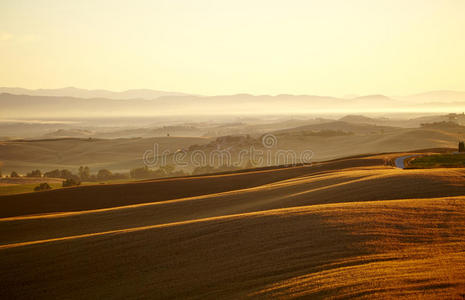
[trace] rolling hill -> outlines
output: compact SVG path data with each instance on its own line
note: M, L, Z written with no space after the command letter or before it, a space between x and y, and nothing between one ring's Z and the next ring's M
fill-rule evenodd
M83 165L87 165L93 169L106 168L112 171L125 171L138 166L142 166L142 156L144 152L153 148L155 143L159 145L160 153L166 150L172 153L179 149L185 149L188 159L197 150L207 153L220 149L229 151L233 157L233 162L239 161L237 156L242 150L247 150L252 146L261 146L261 130L277 128L274 124L252 126L240 124L237 126L225 127L220 131L221 126L210 127L212 131L222 132L232 132L234 127L237 132L251 133L250 145L232 135L217 138L209 137L189 137L190 134L195 135L207 130L189 126L172 126L140 130L139 129L123 131L127 134L132 133L163 136L163 137L125 138L108 139L70 138L54 138L35 140L16 140L0 142L0 161L4 162L2 168L6 174L14 170L23 173L39 168L43 171L59 168L76 169ZM277 137L277 144L273 151L284 150L291 150L297 153L307 150L313 151L312 161L320 161L339 158L347 156L371 153L407 151L428 148L456 148L458 139L465 138L465 130L460 126L430 126L418 128L403 128L390 126L339 121L330 121L306 120L308 121L291 122L291 124L311 124L270 132ZM52 132L52 137L57 134L79 133L85 135L88 131L66 131ZM185 135L165 137L167 133ZM193 166L188 166L185 171L190 171ZM111 132L105 135L113 136Z
M406 128L378 125L358 123L352 123L341 121L335 121L319 124L307 125L273 132L278 140L278 147L281 149L292 149L297 152L309 149L313 151L313 161L319 161L337 158L343 156L357 155L365 153L394 152L428 148L456 148L459 137L465 137L465 131L460 128L439 128L434 126L425 128ZM338 132L351 134L331 135ZM313 134L320 131L323 134L318 135ZM326 131L327 136L323 135Z
M58 298L154 296L158 298L296 298L300 297L323 298L459 298L465 296L465 277L462 270L465 265L465 226L464 169L404 170L391 167L393 158L408 153L400 153L348 158L306 166L258 170L228 174L155 180L116 185L79 187L54 191L0 197L0 268L0 297L5 298Z
M143 166L143 162L142 157L145 151L154 149L154 145L157 144L161 153L166 150L173 154L176 150L186 148L193 144L201 145L209 142L211 139L198 137L158 137L154 138L99 139L79 138L60 138L33 140L17 140L0 142L0 161L3 162L2 170L10 172L14 170L24 174L32 169L51 170L57 168L76 169L82 165L86 165L94 169L105 168L115 171L127 171L131 168Z

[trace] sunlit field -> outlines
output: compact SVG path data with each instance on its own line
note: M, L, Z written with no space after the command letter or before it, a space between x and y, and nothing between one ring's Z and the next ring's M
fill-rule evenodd
M346 159L306 166L253 172L137 182L128 184L87 186L39 193L0 197L1 267L10 271L2 274L1 282L8 297L55 297L64 293L72 297L104 296L109 289L120 293L159 294L169 298L186 296L235 298L240 297L388 297L461 297L465 292L464 265L465 201L464 197L465 169L402 170L391 166L392 159L405 153ZM67 288L83 281L93 283L71 291ZM146 283L134 285L134 281ZM20 271L27 266L28 272Z
M118 1L0 0L0 299L465 299L465 1L385 0L299 0L295 1L237 0L156 0Z

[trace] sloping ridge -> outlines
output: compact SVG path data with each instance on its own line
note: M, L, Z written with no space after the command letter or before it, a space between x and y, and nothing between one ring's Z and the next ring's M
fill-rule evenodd
M385 163L380 159L353 158L337 160L323 164L317 164L310 166L287 167L218 175L210 175L162 179L121 184L96 185L54 190L36 193L0 196L0 217L9 217L21 215L97 209L182 198L247 188L258 186L278 181L319 172L342 169L350 167L379 165Z
M275 297L286 298L302 297L315 298L461 298L465 293L465 199L464 193L465 169L401 170L385 164L402 153L344 159L311 166L252 171L254 172L161 180L105 187L85 187L33 194L41 196L33 201L26 194L13 197L0 197L0 204L11 217L0 217L0 269L0 298L95 298L99 297L152 298L219 298L234 299L246 297L265 298ZM37 215L22 214L18 208L38 204ZM115 197L118 204L111 206L91 204L105 202L105 197ZM153 197L148 196L159 188L171 191ZM21 205L13 206L15 199Z

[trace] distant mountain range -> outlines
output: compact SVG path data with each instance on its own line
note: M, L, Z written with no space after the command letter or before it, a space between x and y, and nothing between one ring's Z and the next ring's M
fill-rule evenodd
M101 90L88 90L72 88L31 90L16 88L0 88L0 118L7 119L41 118L94 117L192 115L224 115L269 114L273 115L334 113L349 114L367 112L426 112L435 113L460 112L465 111L465 92L437 91L403 97L389 97L382 95L370 95L348 99L342 98L308 95L279 95L275 96L242 94L215 96L201 96L170 92L165 92L150 90L130 90L122 92L116 92Z
M402 100L407 100L413 102L422 103L431 102L429 103L456 102L461 102L465 101L465 92L457 91L449 91L446 90L442 91L433 91L412 95L404 97L398 97Z
M203 97L199 95L177 92L163 91L148 89L132 89L120 92L101 89L91 90L72 87L53 89L29 89L13 87L0 87L0 94L4 93L16 95L42 96L61 97L69 97L89 99L96 98L102 98L120 100L140 99L147 100L151 100L167 96L196 96ZM405 96L395 96L375 95L355 96L342 98L311 95L297 95L283 94L275 96L264 95L256 96L249 94L221 95L212 97L231 98L240 99L254 97L273 97L278 99L287 98L300 98L304 97L316 100L334 99L343 100L350 100L358 102L368 101L387 102L391 102L397 100L420 103L435 102L460 102L465 101L465 92L444 90L442 91L433 91Z
M12 87L0 87L0 93L5 93L17 95L44 96L65 97L86 98L84 99L98 98L102 98L119 100L140 99L150 100L165 96L193 96L185 93L161 91L148 89L133 89L119 92L99 89L97 90L93 90L81 89L73 87L69 87L57 89L28 89Z

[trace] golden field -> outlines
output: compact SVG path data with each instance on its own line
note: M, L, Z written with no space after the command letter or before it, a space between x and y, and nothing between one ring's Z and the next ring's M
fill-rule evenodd
M400 170L391 166L394 158L408 153L347 158L306 166L270 169L228 174L154 180L112 185L88 186L0 197L0 298L126 298L130 297L165 298L296 298L300 297L321 298L464 298L465 291L465 169Z

